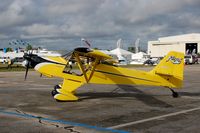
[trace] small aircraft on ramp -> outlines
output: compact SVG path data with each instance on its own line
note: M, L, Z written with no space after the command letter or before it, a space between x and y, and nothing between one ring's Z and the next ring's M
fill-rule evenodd
M81 86L88 83L93 84L121 84L136 85L159 86L169 88L172 92L172 97L178 97L178 93L171 88L181 88L183 81L184 57L183 53L173 51L168 53L154 69L148 72L143 71L124 68L115 65L112 57L97 50L92 49L87 47L78 47L68 54L61 57L41 57L37 55L31 54L25 54L24 57L27 61L26 65L26 69L25 80L28 73L28 68L32 67L43 75L50 77L58 77L63 79L63 83L55 86L52 92L52 96L59 101L75 101L79 99L75 95L75 91Z

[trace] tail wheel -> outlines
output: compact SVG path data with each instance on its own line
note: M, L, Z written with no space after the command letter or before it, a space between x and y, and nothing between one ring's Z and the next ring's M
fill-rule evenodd
M175 98L179 97L179 96L178 92L175 92L174 90L170 88L171 92L172 92L172 96Z
M174 98L180 97L179 96L177 92L173 92L172 95Z

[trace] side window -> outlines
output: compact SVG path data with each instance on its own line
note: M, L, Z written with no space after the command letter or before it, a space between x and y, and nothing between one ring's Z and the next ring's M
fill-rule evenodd
M63 72L66 73L79 76L82 76L83 74L77 60L75 58L71 58L67 64ZM85 72L86 72L92 68L92 63L94 60L94 58L81 56L79 57L80 59L80 64L83 68Z

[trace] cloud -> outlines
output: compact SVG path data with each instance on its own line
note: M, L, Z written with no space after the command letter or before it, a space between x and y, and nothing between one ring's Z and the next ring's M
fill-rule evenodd
M24 20L26 16L25 16L22 14L23 8L31 4L32 3L28 0L17 0L15 1L9 5L8 4L7 10L4 10L4 11L0 13L0 28L5 27L7 28L11 26L15 26L19 24L24 21Z
M100 3L101 5L101 1L85 0L67 0L69 1L63 0L56 1L54 0L49 0L51 1L48 0L47 3L47 8L46 6L47 12L48 12L53 15L59 16L75 14L79 13L80 14L87 14L91 13L91 11L96 9L96 7L97 9Z
M34 24L32 25L23 27L22 29L24 32L25 33L28 35L35 36L40 36L44 35L44 37L47 36L45 37L52 36L56 36L56 35L61 33L59 26L55 25L50 24L52 25L38 24Z
M200 10L199 8L200 4L199 0L170 0L166 1L160 0L155 0L151 1L147 0L96 0L98 1L90 0L61 0L57 1L53 0L8 0L2 2L0 6L0 42L3 38L4 46L6 41L13 39L25 39L37 43L38 45L51 46L52 49L54 45L57 48L57 44L61 44L60 48L64 47L68 44L70 47L79 42L81 37L85 37L93 40L95 47L110 47L111 45L115 46L115 41L119 38L126 40L127 45L132 44L139 36L144 48L146 46L148 40L156 39L161 36L168 36L182 33L197 32L200 27Z
M4 35L5 34L0 34L0 39L8 39L8 36Z

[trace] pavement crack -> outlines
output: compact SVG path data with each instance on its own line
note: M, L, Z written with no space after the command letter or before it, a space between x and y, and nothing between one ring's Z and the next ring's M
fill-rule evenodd
M44 122L43 120L44 118L40 116L36 116L31 114L26 113L23 111L16 109L15 110L16 112L22 114L29 115L36 119L38 119L38 122L41 124L48 126L55 126L57 128L62 128L70 132L71 133L82 133L78 131L76 131L74 130L74 126L64 126L64 127L57 124L49 123Z
M60 126L56 124L48 123L46 123L42 121L43 117L39 116L35 117L40 121L37 121L41 124L49 126L50 125L51 126L55 126L57 128L61 127Z
M15 111L21 114L26 114L24 115L28 114L23 111L16 109L15 110Z
M80 133L82 132L76 131L72 128L74 128L74 126L67 126L65 127L64 128L64 129L71 132L72 133Z
M52 125L56 127L59 127L59 125L55 124L47 124L43 122L42 121L43 117L39 116L35 116L31 114L26 113L23 111L16 109L15 110L15 111L21 114L30 115L39 120L37 121L41 124L48 125Z
M57 128L62 128L66 130L71 132L72 133L81 133L77 131L76 132L73 128L75 127L73 126L67 126L63 127L57 124L47 123L42 122L42 118L44 117L39 116L37 117L36 118L40 121L38 122L44 125L51 126L55 126Z

